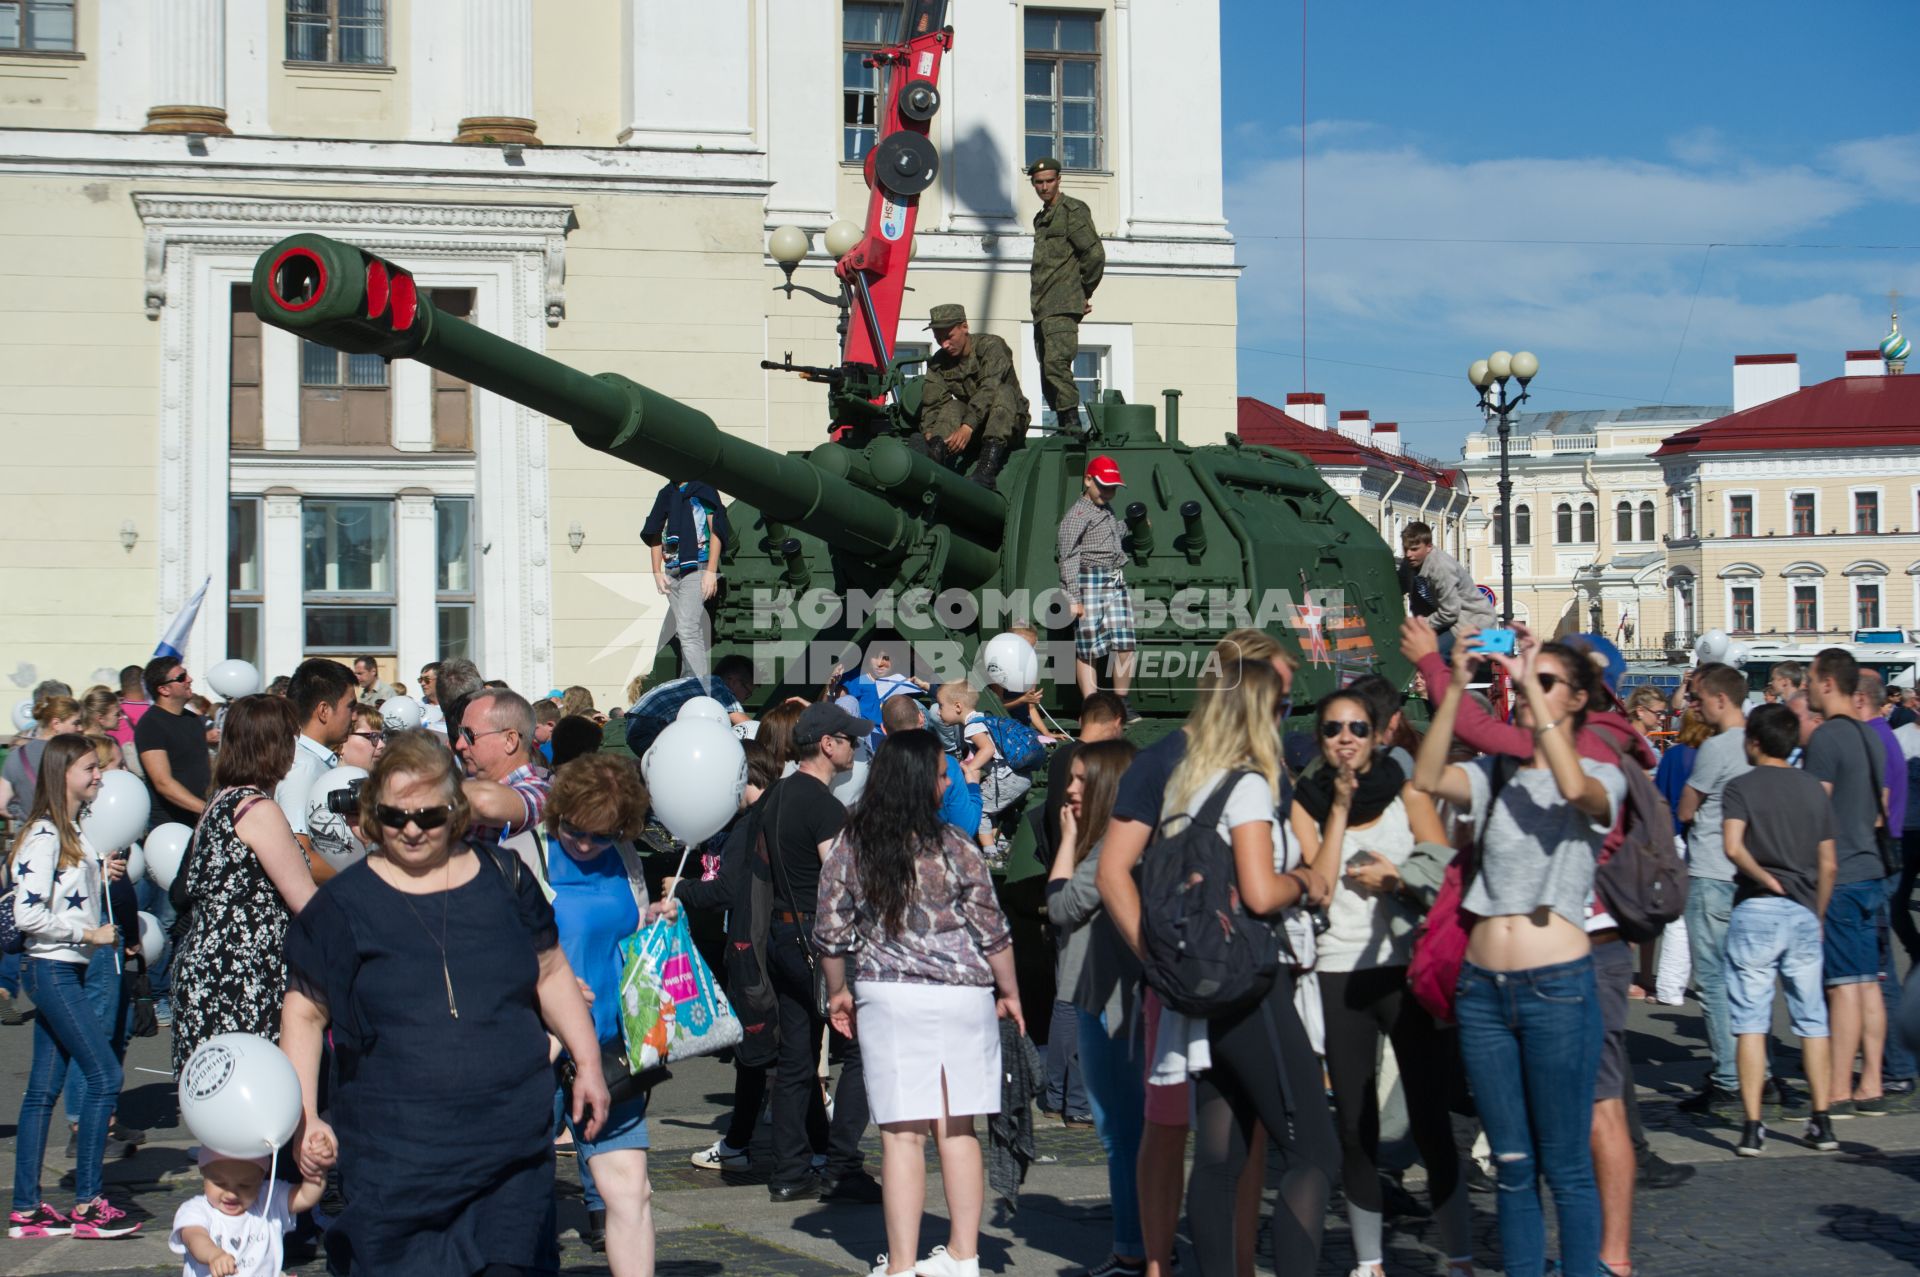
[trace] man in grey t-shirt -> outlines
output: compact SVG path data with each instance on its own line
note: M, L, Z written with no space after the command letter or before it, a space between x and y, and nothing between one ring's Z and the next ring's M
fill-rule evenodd
M1719 733L1700 748L1676 814L1683 825L1689 822L1688 851L1690 880L1685 919L1694 977L1699 987L1712 1063L1709 1078L1699 1094L1680 1103L1695 1112L1738 1103L1736 1045L1732 1031L1725 973L1728 930L1735 896L1734 869L1723 850L1722 807L1726 783L1749 770L1744 741L1744 705L1748 689L1744 674L1728 665L1714 663L1699 667L1694 683L1700 711Z

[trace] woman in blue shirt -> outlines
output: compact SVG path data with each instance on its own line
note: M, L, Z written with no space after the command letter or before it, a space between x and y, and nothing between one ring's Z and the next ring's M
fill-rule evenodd
M643 869L631 841L644 824L649 800L632 760L609 754L592 754L570 761L556 771L544 818L549 839L545 859L560 945L575 974L591 990L594 1027L602 1048L622 1042L619 988L623 969L621 942L635 933L649 913ZM647 1163L646 1094L616 1104L595 1139L575 1125L573 1132L580 1157L604 1204L606 1252L615 1277L650 1277L654 1270L654 1231Z

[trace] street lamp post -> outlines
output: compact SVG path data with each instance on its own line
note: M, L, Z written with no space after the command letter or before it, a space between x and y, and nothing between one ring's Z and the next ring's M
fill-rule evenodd
M1479 408L1485 420L1497 420L1500 463L1498 486L1499 497L1498 536L1502 559L1501 607L1503 624L1511 624L1513 613L1513 585L1511 532L1512 510L1509 466L1510 417L1529 397L1526 387L1538 372L1539 360L1526 350L1515 354L1502 350L1471 364L1468 378L1479 392ZM1520 393L1511 400L1507 396L1509 379L1519 382Z

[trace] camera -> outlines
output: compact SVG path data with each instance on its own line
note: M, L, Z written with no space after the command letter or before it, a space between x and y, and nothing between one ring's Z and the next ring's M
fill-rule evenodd
M325 807L328 812L339 815L355 815L359 810L361 793L366 781L365 777L353 779L345 787L327 793L325 797Z

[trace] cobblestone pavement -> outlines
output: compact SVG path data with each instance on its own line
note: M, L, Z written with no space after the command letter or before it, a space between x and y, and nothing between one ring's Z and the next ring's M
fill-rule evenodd
M1910 1098L1894 1102L1892 1115L1839 1123L1842 1152L1820 1155L1797 1144L1798 1124L1771 1112L1773 1139L1758 1161L1732 1157L1738 1127L1725 1118L1681 1114L1672 1102L1696 1084L1703 1070L1698 1009L1634 1006L1632 1041L1649 1137L1664 1157L1698 1166L1696 1178L1678 1189L1637 1195L1634 1258L1647 1277L1795 1272L1863 1275L1913 1272L1920 1264L1920 1112ZM651 1120L660 1277L719 1275L809 1277L865 1272L885 1244L877 1208L771 1204L764 1193L765 1171L722 1175L693 1168L688 1155L713 1140L729 1103L730 1071L710 1061L694 1061L657 1095ZM178 1273L164 1239L174 1208L196 1188L165 1076L166 1040L160 1037L135 1042L121 1111L126 1121L152 1129L152 1140L134 1158L109 1166L109 1184L151 1220L141 1236L114 1243L0 1241L0 1274ZM1042 1120L1036 1132L1040 1150L1054 1159L1031 1170L1017 1217L991 1225L982 1240L983 1267L991 1272L1074 1273L1106 1255L1109 1225L1103 1152L1093 1132ZM0 1027L0 1172L11 1185L14 1104L28 1068L30 1029ZM1388 1269L1394 1275L1441 1272L1430 1221L1416 1215L1391 1223ZM604 1259L581 1246L574 1231L583 1220L572 1158L561 1158L563 1267L567 1273L607 1273ZM1344 1277L1354 1260L1338 1207L1330 1216L1321 1275ZM1475 1196L1476 1250L1491 1273L1499 1252L1492 1196ZM71 1194L56 1178L69 1173L57 1132L45 1174L46 1195L58 1203ZM930 1178L931 1212L923 1224L922 1247L944 1242L937 1177ZM288 1271L305 1275L324 1273L324 1263L294 1251ZM1795 1058L1789 1049L1775 1057L1783 1072L1793 1075ZM1419 1197L1417 1170L1408 1183Z

